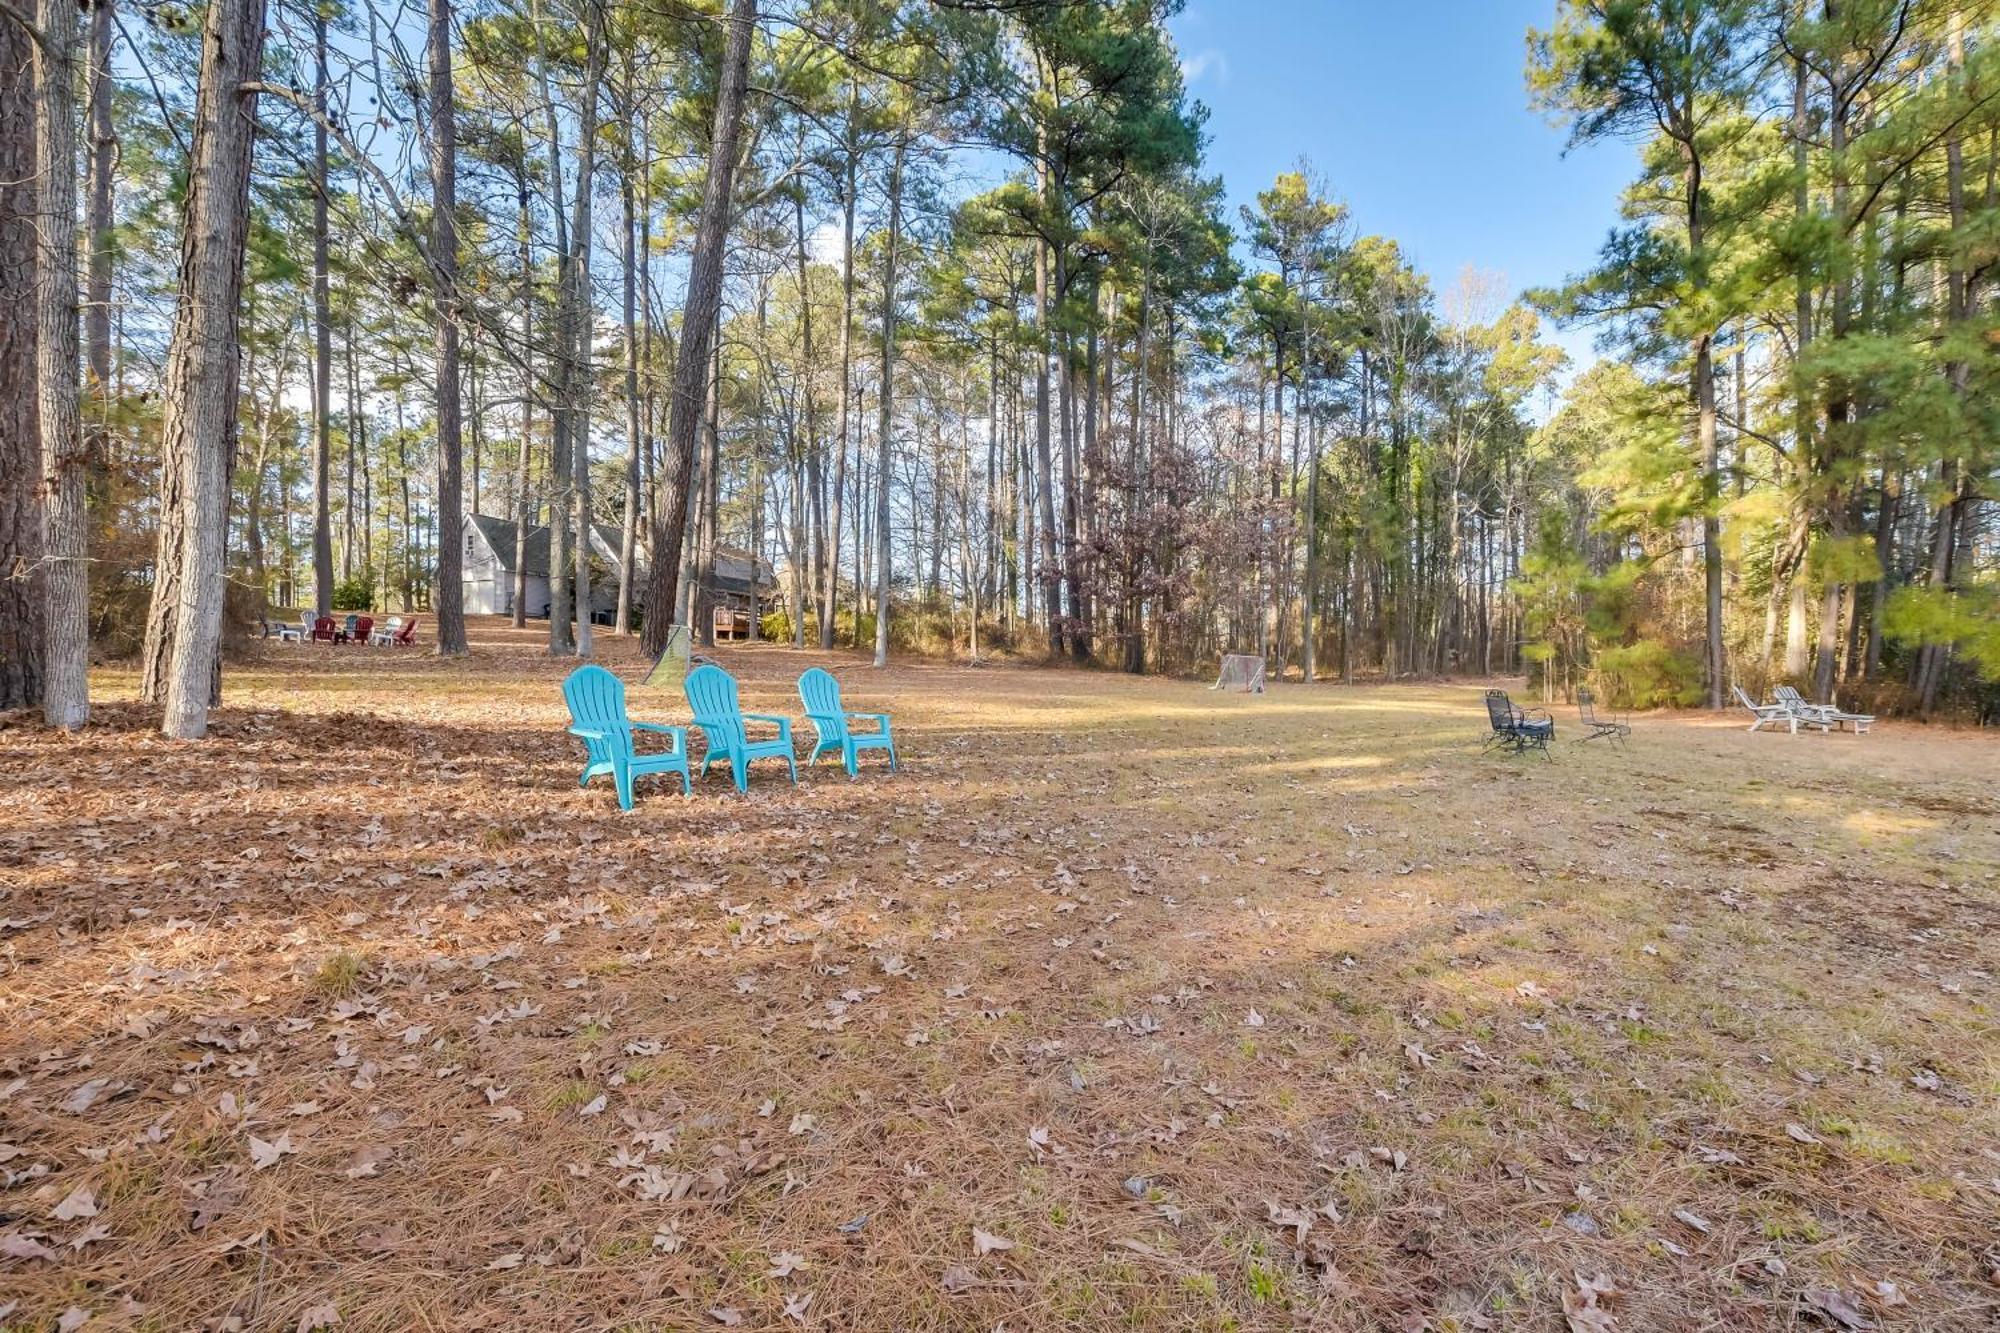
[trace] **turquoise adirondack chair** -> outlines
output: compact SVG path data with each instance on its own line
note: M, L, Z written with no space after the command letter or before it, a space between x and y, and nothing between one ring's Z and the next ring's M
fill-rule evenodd
M808 758L809 768L824 752L839 752L849 777L857 776L858 752L878 748L887 752L892 772L898 767L889 714L848 712L843 709L839 683L833 675L821 668L811 668L800 676L798 691L818 738ZM856 732L849 726L852 719L873 719L878 729L871 732Z
M695 725L703 731L707 744L700 771L705 776L712 762L727 760L738 792L747 791L748 765L757 758L784 758L795 786L798 780L789 719L780 716L749 713L741 711L737 682L728 672L712 664L702 664L688 674L684 687ZM773 739L751 740L747 733L746 720L776 725L779 734Z
M584 741L588 760L578 785L585 786L596 776L612 774L621 808L632 809L634 778L650 774L679 773L685 797L691 790L687 727L631 721L626 714L625 687L620 679L599 665L584 665L569 674L562 688L573 721L566 731ZM672 750L662 753L638 753L634 734L640 730L671 737Z

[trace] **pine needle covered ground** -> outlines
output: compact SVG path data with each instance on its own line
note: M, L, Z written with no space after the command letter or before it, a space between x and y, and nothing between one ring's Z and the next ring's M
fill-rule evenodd
M655 785L624 815L606 785L580 792L551 663L527 634L478 622L469 663L387 651L275 645L232 677L213 740L167 744L148 709L114 702L75 740L15 722L0 746L0 1326L163 1329L1595 1329L1992 1328L2000 1313L2000 1049L1994 1013L2000 898L2000 743L1893 724L1863 738L1755 734L1707 716L1641 718L1629 755L1559 740L1554 763L1483 755L1476 687L1278 688L1260 699L1108 674L915 666L878 673L839 658L850 707L894 710L905 770L809 774L795 792L768 768L742 799L714 776L687 802ZM796 712L789 681L820 654L722 649L752 708ZM634 716L681 721L680 700L632 688ZM608 659L635 681L641 664L617 641Z

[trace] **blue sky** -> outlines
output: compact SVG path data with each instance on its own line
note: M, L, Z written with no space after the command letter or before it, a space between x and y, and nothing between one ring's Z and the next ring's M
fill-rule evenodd
M1351 210L1356 230L1393 237L1442 294L1466 265L1503 274L1509 291L1555 283L1588 267L1617 216L1618 193L1635 172L1634 147L1625 143L1592 144L1564 155L1565 133L1529 107L1524 77L1526 30L1550 23L1555 0L1193 0L1171 24L1192 94L1209 107L1208 169L1223 174L1233 209L1304 158ZM1587 329L1558 334L1551 335L1581 361L1592 360Z

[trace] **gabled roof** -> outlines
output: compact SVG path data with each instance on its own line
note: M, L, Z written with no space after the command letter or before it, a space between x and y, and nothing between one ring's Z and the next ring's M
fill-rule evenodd
M467 517L479 530L496 557L500 570L510 574L515 572L516 544L516 524L511 520L473 513ZM550 533L547 525L537 525L528 530L525 554L526 571L530 576L547 578L549 570ZM593 525L595 537L616 557L622 546L622 533L605 525Z
M738 593L748 593L754 559L751 553L729 547L718 547L712 584L720 590ZM777 587L774 566L768 561L756 562L760 592L769 592Z
M494 553L501 572L512 575L515 571L516 524L509 519L477 514L467 515ZM743 593L749 591L753 559L751 553L724 546L717 551L714 585L721 590ZM525 552L526 573L531 577L548 578L550 535L546 524L529 528ZM597 540L612 556L614 563L622 546L622 532L598 523L592 526ZM756 561L760 590L774 589L777 583L771 563ZM647 562L643 543L636 552L635 564L642 570Z

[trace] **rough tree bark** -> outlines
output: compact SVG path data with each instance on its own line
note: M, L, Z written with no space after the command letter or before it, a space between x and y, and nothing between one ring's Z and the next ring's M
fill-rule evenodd
M721 296L723 249L730 223L730 197L737 158L752 33L757 13L756 0L732 0L704 195L690 266L690 278L683 320L684 334L676 355L673 395L666 448L669 502L656 517L653 559L648 586L643 642L647 652L657 654L664 646L678 594L682 548L686 537L686 505L681 503L691 478L714 321Z
M430 164L432 181L431 260L436 326L437 537L434 602L437 625L437 652L442 656L463 656L467 651L463 607L463 528L461 407L455 171L456 127L452 80L450 0L429 0L428 64L429 68Z
M622 238L623 253L624 395L626 448L623 504L614 635L625 635L630 622L639 512L641 441L638 363L636 207L634 174L639 167L633 141L637 123L634 74L628 54L624 85L624 110L627 122L626 146L620 185L623 214Z
M96 490L102 494L102 480L109 461L110 421L113 402L112 383L113 182L117 153L113 108L116 81L110 67L114 28L113 0L97 0L91 5L90 56L88 75L88 172L85 222L88 246L84 311L84 354L95 411L85 430Z
M171 602L162 732L172 739L204 737L216 684L226 588L225 557L230 464L234 454L240 351L238 332L257 94L242 87L259 73L265 34L264 0L215 0L205 19L186 195L179 293L164 382L162 431L163 454L181 473L180 577Z
M689 563L696 576L687 601L692 619L697 628L696 641L706 647L714 647L714 597L719 525L722 352L719 321L713 332L705 438L705 457L700 464L699 522L696 528L695 559Z
M325 122L328 80L326 14L316 5L313 11L314 75L313 319L315 340L313 385L314 405L314 500L313 553L315 618L331 613L334 578L330 513L330 437L332 357L330 296L328 134Z
M1720 491L1718 467L1717 410L1713 364L1713 331L1704 328L1694 336L1692 375L1698 449L1701 455L1704 496L1702 525L1705 597L1705 670L1708 708L1721 709L1726 691L1722 609L1723 570L1717 507ZM1682 143L1686 204L1685 229L1689 255L1699 257L1704 243L1706 220L1702 206L1704 164L1691 134ZM1694 113L1691 107L1684 115L1685 123L1693 124Z
M78 286L75 239L77 193L75 75L77 11L72 0L40 0L37 18L43 41L34 50L35 170L40 185L37 263L38 291L35 303L37 410L41 455L44 621L43 712L47 725L73 730L88 722L87 455L79 432L78 371Z
M1034 457L1037 512L1038 566L1036 581L1042 589L1049 657L1060 656L1064 644L1060 607L1060 571L1056 551L1056 531L1050 431L1048 314L1050 298L1048 245L1039 239L1035 245L1035 311L1036 333L1035 422Z
M31 73L31 39L19 24L0 18L0 710L34 707L42 702L45 628L41 564L43 551L36 371L37 316L34 301L36 267L35 103Z

